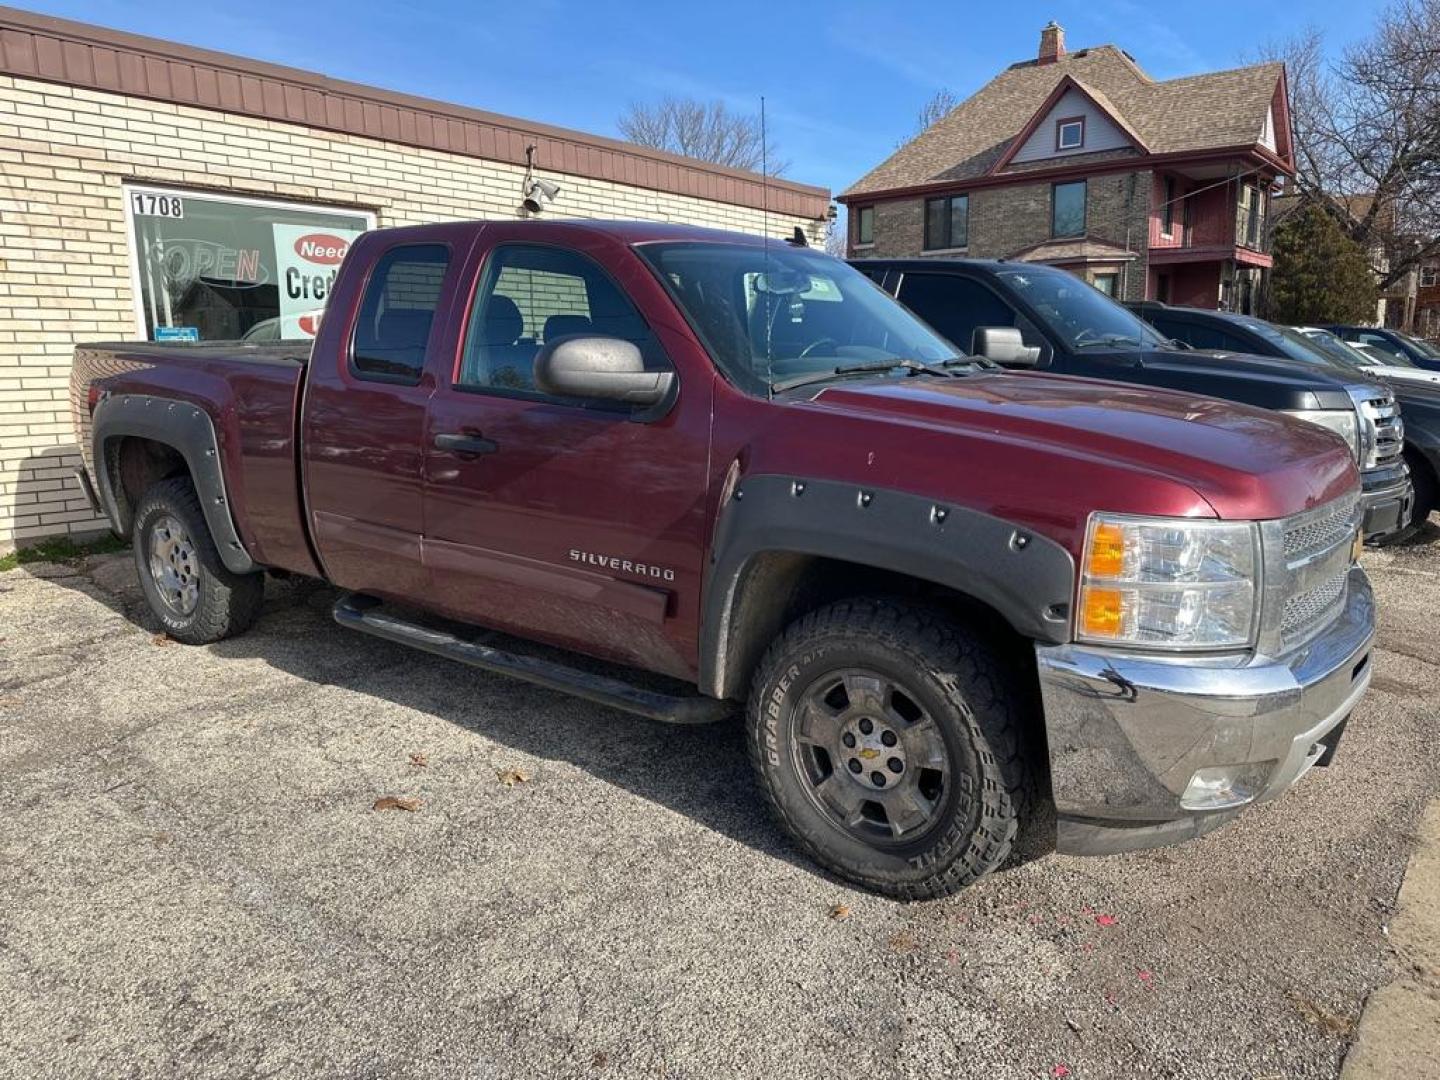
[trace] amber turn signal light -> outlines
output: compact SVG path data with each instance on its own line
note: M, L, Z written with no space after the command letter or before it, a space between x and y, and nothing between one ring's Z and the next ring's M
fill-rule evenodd
M1122 634L1123 614L1121 591L1087 586L1083 590L1081 609L1081 624L1084 634L1091 637L1110 638L1118 637Z
M1092 578L1117 578L1123 573L1125 548L1123 527L1117 523L1099 522L1091 533L1087 573Z

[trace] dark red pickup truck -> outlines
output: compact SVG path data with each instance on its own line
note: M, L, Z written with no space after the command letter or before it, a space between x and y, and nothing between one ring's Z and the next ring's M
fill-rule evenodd
M762 787L784 823L813 857L850 879L903 898L942 895L999 865L1034 807L1053 799L1060 850L1096 854L1197 836L1326 763L1369 678L1374 606L1357 550L1359 475L1342 442L1314 425L1206 398L1036 373L1006 373L956 351L850 266L808 249L680 226L565 222L442 223L366 233L347 254L309 358L300 346L110 344L78 349L72 394L87 465L81 480L134 549L144 591L173 638L200 645L243 630L257 615L265 570L324 578L345 591L334 612L342 624L666 721L705 721L747 700L750 744ZM458 621L614 662L606 675L519 640L504 649L453 624Z

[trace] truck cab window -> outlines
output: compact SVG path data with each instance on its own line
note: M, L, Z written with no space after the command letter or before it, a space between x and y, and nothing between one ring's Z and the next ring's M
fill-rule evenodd
M620 337L639 346L649 370L670 370L670 365L646 323L614 282L593 261L575 252L543 246L505 245L491 254L470 316L457 384L464 387L545 397L534 386L534 361L543 345L570 335Z
M385 253L377 263L364 292L354 335L351 359L351 370L358 379L416 385L420 380L432 325L441 294L441 287L449 261L449 248L440 244L398 246Z

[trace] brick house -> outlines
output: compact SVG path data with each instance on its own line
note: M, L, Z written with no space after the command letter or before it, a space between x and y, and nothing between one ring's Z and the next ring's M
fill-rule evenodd
M1062 266L1115 296L1251 311L1264 274L1271 266L1265 217L1275 181L1295 173L1284 65L1275 63L1165 81L1150 78L1127 52L1111 44L1067 52L1062 28L1052 23L1042 30L1038 56L1012 65L838 196L849 210L848 252L854 257L952 255L1028 260Z
M1432 341L1440 341L1440 259L1434 259L1421 264L1417 271L1417 285L1415 315L1412 323L1417 334Z
M818 245L827 233L830 201L827 189L771 179L598 136L329 78L321 74L0 7L0 550L40 537L102 528L71 473L78 463L68 393L70 358L77 341L233 338L269 323L289 337L308 334L307 316L323 304L324 273L296 264L299 240L318 232L343 241L366 228L465 218L518 217L531 149L535 176L560 184L560 194L544 215L677 221L789 237L798 226Z

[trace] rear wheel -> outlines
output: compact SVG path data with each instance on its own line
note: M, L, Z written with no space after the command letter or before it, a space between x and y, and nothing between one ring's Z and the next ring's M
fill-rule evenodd
M141 587L150 607L170 637L187 644L208 644L244 631L256 620L263 597L263 574L235 574L224 566L207 526L194 487L188 478L179 477L157 482L142 497L135 511L132 544Z
M1019 737L1026 698L1009 668L964 627L935 612L898 602L861 600L838 603L801 618L774 643L757 672L750 702L749 735L752 760L776 813L807 853L840 876L904 900L935 897L956 891L997 867L1008 855L1033 796L1033 778Z

